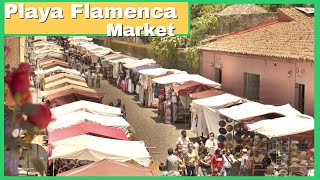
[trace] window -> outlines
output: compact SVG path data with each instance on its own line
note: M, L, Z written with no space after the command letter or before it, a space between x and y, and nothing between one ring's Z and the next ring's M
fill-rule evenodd
M220 68L214 68L214 71L215 75L214 76L215 82L217 82L221 84L222 84L222 69Z
M305 85L303 84L296 84L295 89L295 105L298 111L299 111L303 114L304 114L304 110L305 98Z
M260 75L247 73L245 71L244 76L244 97L250 100L255 101L260 101Z

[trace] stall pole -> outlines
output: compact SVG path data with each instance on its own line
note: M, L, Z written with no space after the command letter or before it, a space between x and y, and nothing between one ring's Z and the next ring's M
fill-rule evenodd
M235 133L234 134L235 128L234 129L235 125L235 120L233 120L233 135L232 140L233 138L232 143L233 148L232 146L233 151L235 151L235 147L234 146L235 142L233 141L235 141L234 137Z
M54 177L55 173L54 175L55 165L55 159L53 159L53 172L52 174Z

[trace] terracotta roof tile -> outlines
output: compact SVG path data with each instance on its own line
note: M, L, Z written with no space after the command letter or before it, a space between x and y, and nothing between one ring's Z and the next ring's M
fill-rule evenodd
M216 15L225 16L233 15L244 14L254 14L265 13L269 12L267 11L263 8L260 6L253 4L233 4L235 5L230 5Z
M255 28L251 31L247 31L238 33L220 38L217 38L212 42L202 46L201 49L208 50L240 54L257 55L261 56L276 57L300 60L314 61L314 18L306 16L294 8L288 9L279 9L293 20L289 22L279 22L259 28Z

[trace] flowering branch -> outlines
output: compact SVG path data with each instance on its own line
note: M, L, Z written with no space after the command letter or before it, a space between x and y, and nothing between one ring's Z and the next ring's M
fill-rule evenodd
M5 175L18 175L18 160L19 150L21 146L24 147L31 148L31 142L34 136L39 130L46 129L49 123L52 121L50 109L46 105L32 104L32 96L30 90L30 79L29 79L31 72L29 63L20 63L18 68L12 68L10 71L10 65L5 65L6 72L6 76L4 77L5 85L4 99L5 111L5 116ZM40 160L36 159L31 160L35 163L34 165L37 169L39 173L43 174L43 167L38 165ZM27 136L23 141L20 137L20 128L28 131ZM9 54L11 50L9 47L5 46L4 50L5 54L5 58Z

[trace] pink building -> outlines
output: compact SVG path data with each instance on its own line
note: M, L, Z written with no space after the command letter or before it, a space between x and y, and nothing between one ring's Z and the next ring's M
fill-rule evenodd
M313 9L301 10L291 8L289 9L279 9L277 20L247 30L212 38L208 40L206 44L201 47L201 74L205 77L221 83L224 91L256 101L266 104L281 105L288 103L304 114L314 116L314 24Z

